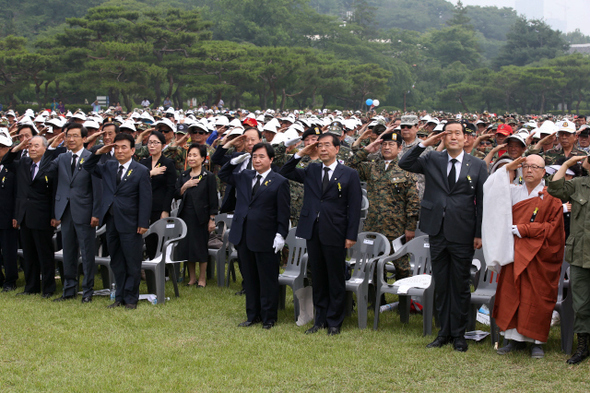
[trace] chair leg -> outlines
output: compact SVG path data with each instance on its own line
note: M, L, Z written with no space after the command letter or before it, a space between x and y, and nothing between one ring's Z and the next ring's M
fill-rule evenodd
M224 285L225 271L225 262L226 264L225 258L218 254L215 258L214 256L215 261L217 277L217 286L219 287L223 287Z
M170 278L173 283L175 294L176 297L179 297L179 293L177 281L176 276L176 270L174 264L168 264L168 269Z
M164 304L166 300L165 297L165 264L161 263L156 267L155 274L156 293L157 297L157 304Z
M376 285L375 288L375 294L376 298L375 302L374 323L373 329L376 330L378 329L379 318L380 312L380 304L381 294L379 289Z
M359 329L365 329L367 325L368 313L367 308L368 310L368 301L367 288L365 288L364 293L360 293L364 289L360 288L360 290L356 292L357 304L357 311L358 325Z
M405 295L398 295L399 299L399 305L400 321L405 324L409 323L409 318L411 302L411 296Z

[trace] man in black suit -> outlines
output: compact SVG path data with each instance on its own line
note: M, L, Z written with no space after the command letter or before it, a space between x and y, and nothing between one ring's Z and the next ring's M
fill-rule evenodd
M99 217L107 226L107 243L111 260L111 267L115 277L116 289L115 302L107 307L112 308L124 305L127 309L136 309L139 296L139 287L141 276L141 266L143 250L143 243L142 236L148 229L151 210L152 195L149 169L133 160L135 142L129 134L121 133L114 138L114 144L105 145L92 154L88 160L83 164L83 168L92 174L102 179L103 194ZM109 160L102 164L98 163L102 155L114 149L116 160Z
M8 165L0 165L0 246L2 253L2 262L4 266L5 276L0 267L0 283L2 286L2 292L8 292L16 290L16 282L18 278L17 253L17 247L18 233L17 229L13 227L13 219L15 215L16 181L16 169L14 164ZM0 128L0 160L9 152L12 145L12 140L6 128Z
M80 123L70 123L64 134L68 152L60 154L55 158L51 150L46 151L41 162L41 170L53 176L57 182L55 201L55 216L61 223L63 250L64 282L63 295L53 301L61 301L75 298L78 290L78 255L81 256L84 275L82 303L88 303L92 301L94 283L96 228L99 224L99 210L101 205L102 187L100 179L89 174L86 170L82 169L83 162L89 158L91 153L83 147L87 137L87 130Z
M51 175L44 172L39 166L41 159L47 148L47 140L41 136L37 136L30 139L24 139L4 157L3 164L8 165L13 162L19 153L26 148L28 152L28 156L23 157L15 163L17 170L17 195L13 225L16 229L20 225L20 233L24 259L23 266L25 277L25 290L17 295L38 293L42 291L42 296L49 299L56 290L54 252L52 238L57 221L53 214L53 179ZM41 286L40 273L43 277Z
M332 134L322 134L315 143L308 145L293 156L281 169L281 174L290 179L304 184L304 198L297 229L296 235L307 240L307 248L312 275L313 298L316 315L314 326L306 331L306 334L314 333L327 326L329 335L338 335L344 318L346 293L345 284L345 266L346 250L356 243L359 228L362 195L359 176L356 171L340 163L336 159L340 146L338 137ZM305 168L296 168L299 161L306 155L319 156L322 163L311 163Z
M435 303L441 326L438 336L432 343L428 344L428 348L440 347L452 341L455 350L465 352L468 348L464 336L470 302L470 268L474 251L481 247L481 229L483 194L483 185L487 177L486 164L481 160L463 152L466 129L464 125L456 121L449 121L440 134L434 135L421 142L402 157L398 165L404 170L425 175L425 189L420 218L420 229L429 235L433 279L435 284ZM447 151L433 151L421 157L420 154L429 146L433 146L441 139Z
M89 149L92 153L96 153L96 151L104 146L108 145L112 145L114 142L114 138L120 133L120 129L118 125L114 123L106 123L102 125L102 130L94 135L93 136L94 140L102 135L103 143L102 145L97 145L93 146ZM111 151L108 151L100 155L99 163L102 164L110 160L116 160L115 152L113 148Z
M229 237L229 241L236 245L242 262L241 271L243 275L246 294L246 304L247 320L239 324L240 327L246 327L262 321L264 330L272 328L276 322L277 318L279 287L278 281L279 267L279 253L282 248L288 232L290 211L290 193L288 180L271 170L271 164L274 158L274 150L269 143L258 143L253 147L251 160L253 169L239 170L243 162L249 159L247 155L236 157L224 166L219 173L220 178L235 187L237 194L237 202Z

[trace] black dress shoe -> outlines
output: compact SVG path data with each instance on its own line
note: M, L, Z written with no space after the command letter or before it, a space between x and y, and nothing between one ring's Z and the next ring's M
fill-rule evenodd
M426 348L439 348L449 343L450 341L448 337L446 337L438 336L435 340L427 345Z
M125 308L128 309L135 309L137 308L137 304L135 303L136 304L131 304L127 303L126 305L125 303Z
M313 334L317 332L321 329L323 329L326 327L323 325L315 325L309 329L305 331L305 334Z
M468 345L464 337L458 337L453 339L453 347L455 351L464 352L466 352L468 349Z
M272 322L268 322L270 323L264 323L262 326L262 328L268 330L275 326L273 325L276 323Z
M75 297L75 295L67 296L65 296L61 295L63 296L53 299L54 302L59 302L68 300L76 298Z
M16 285L12 286L4 286L2 290L2 292L9 292L14 291L18 288L17 287Z
M51 298L54 294L54 292L49 292L51 293L46 293L42 295L42 298L47 299Z
M243 322L239 324L238 323L238 327L249 327L255 324L257 324L261 322L261 320L260 318L256 318L252 321L248 321L248 320Z
M245 289L243 289L239 291L234 294L238 296L245 295L246 291L245 293Z
M118 301L115 301L115 302L108 306L106 307L109 308L114 308L122 306L122 303Z
M92 302L92 296L86 296L88 297L83 297L81 303L88 303Z
M327 335L330 336L332 336L340 334L340 328L338 327L328 327Z

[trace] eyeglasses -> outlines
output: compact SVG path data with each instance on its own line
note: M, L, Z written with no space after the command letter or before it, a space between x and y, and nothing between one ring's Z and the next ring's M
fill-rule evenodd
M159 141L150 141L149 140L148 145L157 145L162 143Z
M192 131L189 133L193 134L204 135L209 134L205 131Z
M536 170L543 169L545 168L540 166L534 165L523 164L522 167L523 170L529 170L527 169Z
M492 142L490 141L482 141L481 140L480 145L492 145Z
M74 139L81 138L81 135L72 134L68 134L66 135L65 135L64 139Z
M414 126L405 125L401 125L400 128L403 129L410 129Z

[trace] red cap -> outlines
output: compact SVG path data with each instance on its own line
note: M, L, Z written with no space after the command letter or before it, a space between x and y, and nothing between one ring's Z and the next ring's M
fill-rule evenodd
M253 127L257 127L258 123L254 118L247 118L242 122L245 126L246 125Z
M507 136L511 135L513 132L512 128L510 125L506 124L502 124L498 126L497 131L496 133L499 134Z

